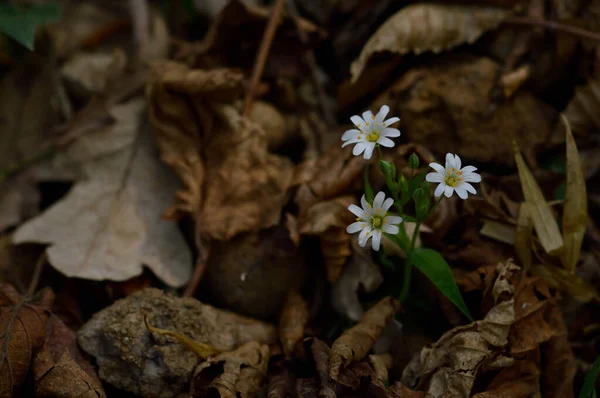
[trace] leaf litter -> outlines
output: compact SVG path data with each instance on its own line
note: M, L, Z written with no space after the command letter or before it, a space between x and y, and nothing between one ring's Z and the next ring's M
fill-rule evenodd
M49 397L157 396L284 397L571 397L592 394L595 372L584 378L596 356L598 284L598 124L598 2L488 0L450 4L381 2L237 1L188 2L176 5L138 0L116 4L60 2L63 19L11 36L35 48L28 52L5 37L0 55L0 149L0 261L3 301L0 307L0 396ZM460 154L462 164L473 164L484 179L467 201L454 197L441 201L415 234L414 250L402 250L387 236L378 252L362 246L345 228L355 221L347 206L358 203L364 191L392 193L376 162L382 155L400 180L423 175L448 152ZM384 106L400 120L394 145L366 160L340 145L351 115ZM418 208L402 205L407 236L413 236ZM403 273L407 259L414 261L422 272ZM421 164L413 170L408 159L414 151ZM407 298L400 293L405 279L412 285ZM388 211L397 214L400 202ZM435 266L444 264L444 277Z

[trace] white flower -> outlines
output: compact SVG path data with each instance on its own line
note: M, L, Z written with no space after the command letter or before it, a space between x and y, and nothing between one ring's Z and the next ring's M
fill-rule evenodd
M437 163L431 163L428 165L436 171L427 174L426 178L427 182L440 183L433 194L438 197L444 193L446 197L450 197L454 191L462 199L467 199L469 193L476 194L476 190L470 183L476 183L481 181L481 176L474 172L478 169L473 166L467 166L461 169L461 161L458 155L446 154L446 162L445 167Z
M348 208L351 212L357 216L356 221L347 227L346 231L351 234L361 231L357 242L363 248L372 236L372 248L378 252L381 240L382 232L385 232L394 235L399 232L398 226L394 225L402 223L402 218L397 216L390 216L387 212L394 202L392 198L385 199L385 193L379 192L375 197L371 206L368 202L363 194L361 201L362 209L352 203Z
M384 120L390 109L387 105L383 105L375 116L371 111L367 111L362 114L362 117L355 115L351 117L351 121L355 124L358 129L351 129L345 132L342 137L344 143L342 147L357 143L353 149L353 155L358 156L364 151L364 159L370 159L376 144L386 147L394 147L394 142L388 137L400 137L400 131L395 128L389 128L390 125L399 121L399 117L393 117L387 120Z

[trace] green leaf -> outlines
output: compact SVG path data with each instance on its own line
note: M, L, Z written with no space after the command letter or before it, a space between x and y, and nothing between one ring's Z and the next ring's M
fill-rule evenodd
M34 50L35 30L38 25L55 22L61 19L62 15L62 9L57 3L44 3L32 6L22 6L14 4L0 4L0 31L18 42L30 50Z
M461 310L470 321L474 321L463 299L454 279L451 269L440 253L434 250L426 248L417 248L409 254L407 260L411 263L427 276L440 291L453 303Z
M364 180L365 196L368 203L373 203L374 196L374 192L370 182L370 165L366 165L364 171Z
M427 174L430 172L428 171L424 171L416 176L410 181L409 188L409 192L412 196L413 193L425 179Z
M386 184L395 199L397 196L399 191L399 187L396 181L396 170L394 164L381 159L379 162L379 166L385 178Z
M386 237L387 237L400 248L405 251L408 249L410 243L407 234L406 236L406 232L402 233L403 229L403 228L400 227L400 231L398 235L393 235L385 233L384 233Z
M400 194L400 203L402 206L406 205L411 198L413 193L409 193L409 184L407 180L404 175L400 174L400 176L398 180L398 184L400 189L401 196Z
M600 356L598 356L595 361L592 367L586 376L584 383L579 395L579 398L591 398L595 392L595 385L596 379L600 370Z

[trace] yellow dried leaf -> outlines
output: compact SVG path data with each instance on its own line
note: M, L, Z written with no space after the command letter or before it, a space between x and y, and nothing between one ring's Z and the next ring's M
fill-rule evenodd
M336 380L342 369L346 367L351 363L362 359L368 354L383 329L392 318L399 308L399 303L391 297L386 297L366 312L361 319L358 324L347 330L333 343L329 361L329 377Z
M540 188L519 151L515 146L515 158L526 203L528 204L533 224L542 245L546 252L553 255L557 255L563 248L563 240L556 221L550 207L546 201Z
M533 223L531 217L531 212L527 203L523 203L520 205L515 237L515 242L514 244L517 257L525 270L530 270L532 263L531 241L533 229Z
M515 229L513 226L493 220L487 219L483 219L483 225L480 231L481 234L490 238L512 245L515 243L516 236Z
M578 301L583 303L587 303L593 299L600 300L600 297L595 288L580 277L570 273L568 271L561 268L550 265L534 265L531 270L533 274L541 276L547 283L550 287L562 290Z
M566 127L566 187L563 217L562 221L564 245L564 253L562 257L563 266L569 271L573 273L580 257L581 247L586 229L588 217L586 184L580 157L573 137L568 119L562 114L561 119Z
M284 307L280 316L279 329L279 335L281 344L286 358L290 359L295 347L297 343L303 339L304 335L305 327L308 321L309 315L308 305L302 296L294 288L289 290Z
M496 28L509 13L506 9L491 7L481 7L462 5L415 4L403 8L386 21L374 34L363 48L359 57L351 66L352 82L356 81L362 72L369 58L376 53L386 51L402 54L413 52L418 54L427 51L439 52L450 49L464 43L472 43L480 37L485 32Z
M147 318L144 318L145 325L151 332L163 335L173 337L177 341L188 348L195 353L201 358L206 359L211 356L218 354L219 352L216 348L211 345L204 343L198 342L181 333L164 329L157 328L149 324Z

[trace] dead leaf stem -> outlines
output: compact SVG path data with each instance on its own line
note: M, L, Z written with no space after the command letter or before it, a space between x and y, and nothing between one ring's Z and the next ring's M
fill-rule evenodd
M267 26L264 33L258 55L256 59L250 85L247 92L244 104L243 116L248 117L251 107L254 93L262 75L271 46L279 23L285 2L285 0L277 0L272 12Z
M37 289L42 271L45 264L47 260L47 253L45 250L39 257L36 263L33 276L29 285L28 290L28 295L33 296Z
M519 25L538 26L549 29L593 40L600 42L600 33L595 32L560 22L541 19L524 16L510 16L503 21L503 23L508 24Z

